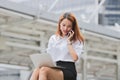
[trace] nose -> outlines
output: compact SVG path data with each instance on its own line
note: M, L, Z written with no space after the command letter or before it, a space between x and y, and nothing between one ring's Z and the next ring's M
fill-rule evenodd
M64 29L67 30L67 29L66 25Z

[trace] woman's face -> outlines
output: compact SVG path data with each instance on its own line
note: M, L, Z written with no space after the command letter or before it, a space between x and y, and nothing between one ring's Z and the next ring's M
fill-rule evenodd
M67 35L67 34L72 28L72 22L71 21L67 19L63 19L61 23L60 24L60 29L62 33L63 38L65 35Z

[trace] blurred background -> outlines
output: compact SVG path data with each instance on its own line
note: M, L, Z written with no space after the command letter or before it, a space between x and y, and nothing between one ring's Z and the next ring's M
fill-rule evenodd
M34 68L34 66L30 59L29 55L37 53L45 53L45 49L47 48L48 41L50 36L55 33L55 32L59 18L60 15L65 12L70 12L74 13L78 21L79 26L85 38L85 42L84 51L81 56L81 59L76 63L77 67L78 77L77 75L77 80L120 80L120 0L0 0L0 80L28 80L28 76L29 77L31 72Z

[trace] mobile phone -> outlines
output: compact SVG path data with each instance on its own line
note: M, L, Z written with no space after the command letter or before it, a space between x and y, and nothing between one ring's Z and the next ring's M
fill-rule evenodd
M68 38L70 35L69 31L67 34Z
M70 30L67 34L68 38L70 36L70 32L73 30Z

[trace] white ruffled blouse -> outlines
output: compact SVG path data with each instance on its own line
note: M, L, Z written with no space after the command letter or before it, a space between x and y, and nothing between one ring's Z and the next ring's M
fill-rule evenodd
M59 61L67 61L74 62L74 61L71 56L68 50L67 43L67 37L64 37L64 38L54 35L52 35L49 40L48 44L47 53L49 53L51 55L54 62ZM72 45L76 52L78 56L79 59L81 53L83 50L83 42L82 44L79 40L75 42L72 44Z

